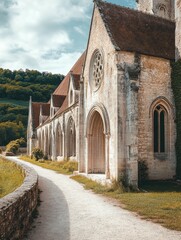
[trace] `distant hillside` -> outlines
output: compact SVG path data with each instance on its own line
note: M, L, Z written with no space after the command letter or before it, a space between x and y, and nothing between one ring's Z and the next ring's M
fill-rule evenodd
M10 141L20 137L26 138L26 133L28 113L28 101L31 95L33 100L33 101L37 101L46 102L50 99L51 94L61 82L63 80L64 76L60 74L54 74L45 72L41 73L35 70L25 70L27 71L20 70L16 71L12 71L8 69L4 69L0 68L0 146L5 145Z

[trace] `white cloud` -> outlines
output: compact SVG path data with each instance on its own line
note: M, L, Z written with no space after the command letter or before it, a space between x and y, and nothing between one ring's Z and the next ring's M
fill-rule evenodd
M49 71L66 74L80 55L85 49L92 8L93 4L93 0L10 0L0 0L0 67L15 69L23 68L36 69L42 71ZM109 0L112 1L118 2L121 0ZM129 0L122 0L125 2Z
M73 36L70 30L71 28L73 29L75 24L79 25L79 21L89 17L88 12L93 2L89 0L81 0L77 1L73 0L54 0L50 1L44 0L1 0L0 5L1 9L0 13L3 11L2 18L0 14L0 17L3 26L0 25L0 63L1 67L13 69L26 68L34 68L39 70L66 73L76 59L80 54L76 49L73 40ZM76 32L83 34L80 27L74 27Z

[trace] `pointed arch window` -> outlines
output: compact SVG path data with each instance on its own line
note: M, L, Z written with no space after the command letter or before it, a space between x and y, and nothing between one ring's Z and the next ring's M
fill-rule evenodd
M154 110L153 123L154 132L153 130L154 140L154 152L157 153L165 153L166 151L166 139L167 121L167 113L165 109L162 105L157 105Z

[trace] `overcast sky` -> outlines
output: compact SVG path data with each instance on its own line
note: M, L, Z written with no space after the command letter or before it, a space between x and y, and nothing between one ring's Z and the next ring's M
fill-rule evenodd
M73 64L82 53L86 47L92 11L93 5L93 0L0 0L0 67L12 69L36 69L40 71L48 71L54 73L59 73L66 74L70 69ZM135 0L107 0L110 2L134 8Z

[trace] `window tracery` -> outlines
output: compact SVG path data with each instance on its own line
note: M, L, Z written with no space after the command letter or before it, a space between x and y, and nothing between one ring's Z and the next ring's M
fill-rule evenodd
M157 153L165 153L166 151L166 131L167 125L166 127L167 120L166 122L167 114L165 108L161 105L160 104L155 107L153 115L154 115L153 118L154 132L153 130L154 138L154 152Z
M90 69L90 79L91 83L90 81L91 86L94 91L98 90L102 82L103 76L103 68L104 70L103 61L103 57L100 51L98 50L96 50L93 55L92 57Z

